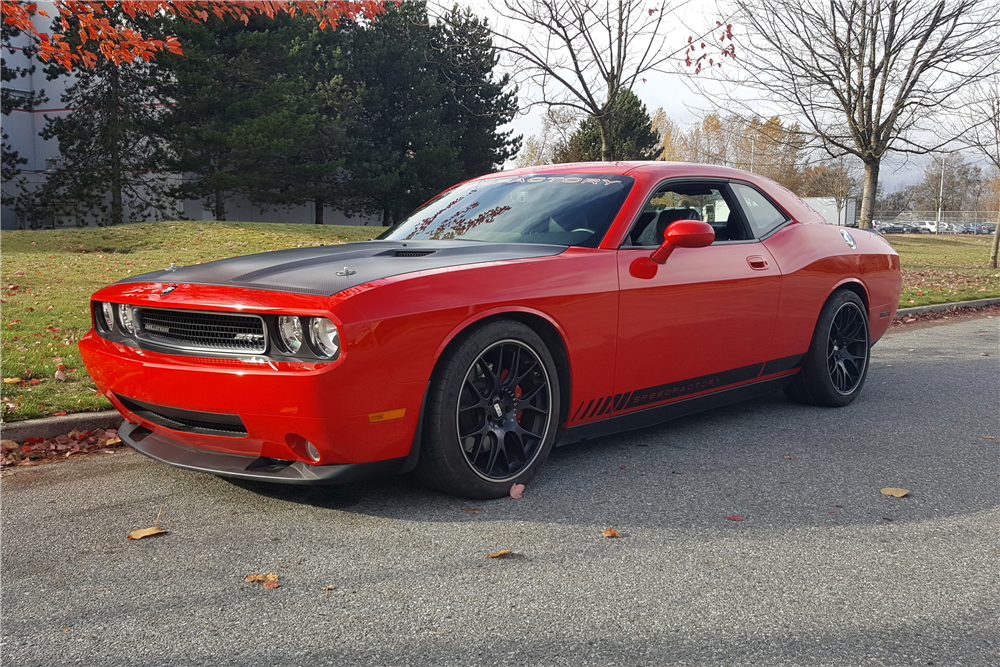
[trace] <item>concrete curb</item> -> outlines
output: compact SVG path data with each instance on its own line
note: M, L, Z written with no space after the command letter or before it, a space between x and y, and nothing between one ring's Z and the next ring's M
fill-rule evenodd
M902 317L922 314L928 312L951 310L954 306L960 309L967 308L976 308L994 305L1000 305L1000 298L995 297L982 299L959 302L954 302L901 309L897 310L896 317Z
M87 431L106 428L118 428L124 419L117 410L71 414L62 416L34 419L2 424L0 428L0 437L21 442L30 437L50 438L62 434L66 434L75 428L80 431Z
M67 433L75 428L81 431L94 430L100 428L118 428L124 419L119 412L113 410L94 413L83 413L21 421L0 425L0 438L21 441L29 437L37 437L48 438ZM975 308L1000 304L1000 298L989 298L969 301L938 304L897 310L896 317L911 316L933 311L949 310L954 307L963 308Z

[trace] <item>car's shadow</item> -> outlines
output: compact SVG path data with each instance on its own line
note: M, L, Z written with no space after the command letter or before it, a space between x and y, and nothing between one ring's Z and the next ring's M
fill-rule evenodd
M325 509L413 521L506 520L569 523L587 522L693 528L726 525L725 517L741 517L743 527L833 526L862 523L888 525L969 513L997 506L995 482L999 467L995 451L983 448L982 423L991 423L989 402L962 402L955 392L981 393L986 387L971 386L953 362L934 362L921 366L921 373L934 377L943 396L957 397L963 410L913 411L914 380L905 368L884 367L856 403L838 410L795 405L780 393L639 430L556 448L536 479L526 489L522 498L476 501L448 496L425 488L410 475L330 487L296 487L229 481L253 496ZM889 498L879 492L885 486L911 489L907 498Z

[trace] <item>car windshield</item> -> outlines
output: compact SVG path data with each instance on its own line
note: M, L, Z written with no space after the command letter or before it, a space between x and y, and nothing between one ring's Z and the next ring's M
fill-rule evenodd
M635 182L631 177L613 174L558 174L560 175L499 177L477 181L459 186L439 196L379 237L388 240L470 240L509 243L534 243L589 247L597 247Z

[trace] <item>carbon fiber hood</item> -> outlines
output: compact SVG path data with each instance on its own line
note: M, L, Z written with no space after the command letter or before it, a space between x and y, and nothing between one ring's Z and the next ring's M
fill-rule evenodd
M566 250L566 246L515 243L509 244L468 241L369 241L350 244L291 249L250 255L141 274L117 282L121 283L158 282L230 286L328 296L349 288L378 279L426 270L488 262L554 256Z

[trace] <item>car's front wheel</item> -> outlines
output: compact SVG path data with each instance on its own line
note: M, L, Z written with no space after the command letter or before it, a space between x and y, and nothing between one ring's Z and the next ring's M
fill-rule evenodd
M423 438L416 474L423 482L446 492L469 498L495 498L507 494L513 484L523 484L532 479L548 455L555 440L560 404L558 378L552 357L541 338L528 326L512 320L494 320L466 333L441 359L433 375L425 409Z
M791 384L786 387L785 392L791 399L808 404L833 407L842 407L852 402L861 391L867 375L870 351L870 340L868 320L863 302L856 294L845 288L834 293L824 306L819 316L811 345L800 371Z

